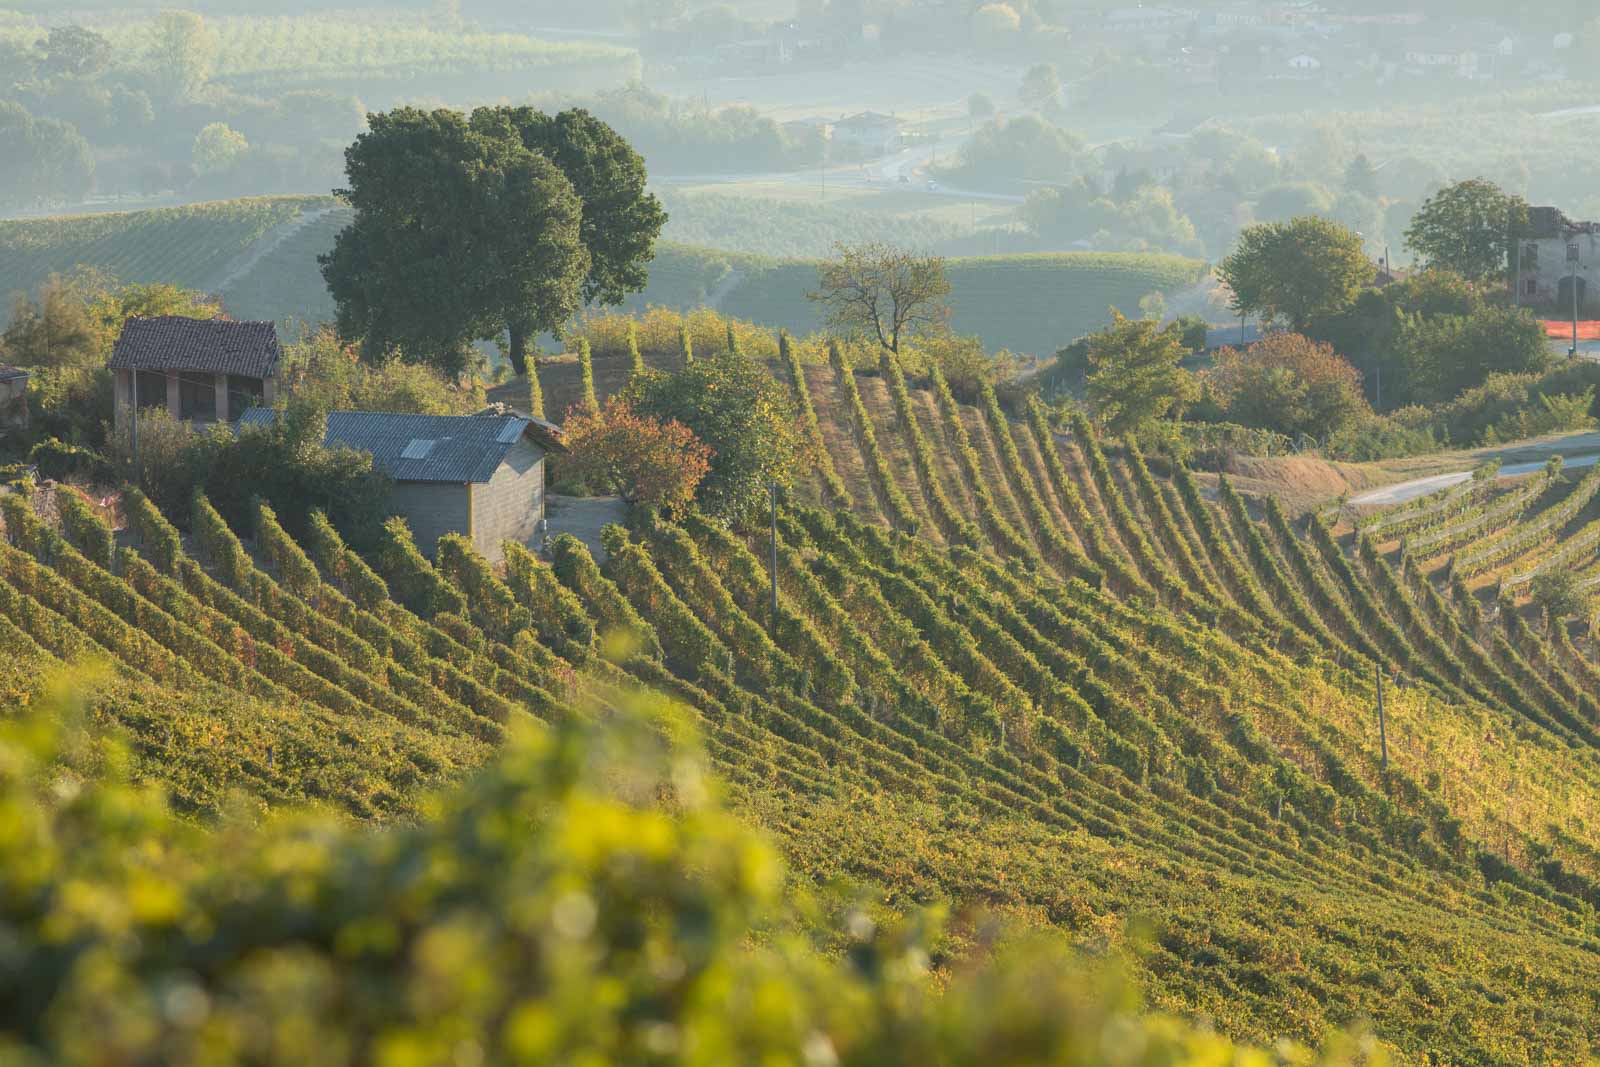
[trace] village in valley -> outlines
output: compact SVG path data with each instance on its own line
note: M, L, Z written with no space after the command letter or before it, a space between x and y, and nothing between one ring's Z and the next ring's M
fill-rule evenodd
M1466 0L749 0L411 0L80 4L1 0L0 121L0 853L0 1058L20 1064L343 1065L702 1064L1364 1067L1600 1063L1600 194L1577 160L1600 131L1600 13L1575 0L1523 11Z

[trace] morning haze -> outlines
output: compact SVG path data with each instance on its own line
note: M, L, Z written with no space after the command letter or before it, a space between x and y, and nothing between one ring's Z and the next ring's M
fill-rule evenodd
M20 1063L234 1065L744 1064L1136 1067L1600 1064L1600 190L1590 172L1600 120L1600 11L1588 0L1517 6L1473 0L350 0L0 0L0 1047Z

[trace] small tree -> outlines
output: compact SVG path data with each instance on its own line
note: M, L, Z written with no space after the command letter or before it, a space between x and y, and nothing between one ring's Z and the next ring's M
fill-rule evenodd
M1515 234L1528 224L1528 205L1519 197L1506 193L1491 182L1480 178L1454 183L1429 198L1417 212L1405 234L1405 244L1427 268L1449 270L1478 283L1504 276L1508 267Z
M686 367L694 363L694 355L692 338L686 323L679 326L679 344L682 361Z
M1584 613L1587 608L1587 599L1579 587L1577 577L1569 570L1561 569L1542 572L1535 576L1531 584L1533 602L1554 623Z
M1215 369L1207 376L1213 395L1230 421L1291 435L1305 433L1321 438L1341 430L1370 414L1359 372L1326 344L1315 342L1297 333L1277 332L1242 351L1226 348L1217 354Z
M576 413L566 421L564 438L570 454L562 463L564 473L588 484L618 493L629 503L658 508L669 513L679 513L692 503L697 488L710 470L711 450L679 421L637 414L627 400L613 395L601 411Z
M740 347L733 323L731 320L726 323L726 346L727 350L730 354L737 355L741 354Z
M580 373L580 407L587 413L596 413L599 409L594 380L591 346L587 338L580 337L577 342Z
M93 318L80 290L68 279L52 274L40 288L36 300L19 293L14 300L10 323L0 337L0 360L27 367L64 367L85 366L103 359L104 354L97 342Z
M1129 319L1113 308L1113 324L1087 338L1087 362L1086 397L1098 420L1115 434L1137 432L1154 420L1177 414L1199 394L1192 375L1180 366L1187 353L1182 340L1182 329L1176 322L1163 327L1150 319Z
M205 23L202 15L187 11L165 11L157 18L154 37L149 58L151 68L174 100L187 100L194 97L210 78L218 46L216 36Z
M623 393L635 413L665 421L674 419L691 428L696 438L711 449L710 471L697 491L697 502L711 514L734 523L759 513L766 501L769 483L791 484L798 447L798 421L790 393L766 368L749 358L720 353L713 357L698 359L673 374L648 374L635 379Z
M1365 254L1361 236L1334 221L1306 215L1283 223L1271 223L1249 227L1241 234L1235 251L1221 262L1217 275L1232 290L1232 310L1288 323L1302 332L1313 319L1338 313L1348 307L1375 275L1375 267Z
M232 169L249 150L249 144L246 138L225 123L213 122L204 127L195 138L192 149L192 156L195 167L201 174L212 174Z
M835 244L835 257L819 266L819 288L807 296L824 307L827 324L835 332L852 337L868 337L898 355L903 340L923 334L943 332L951 314L947 301L950 290L943 257L914 254L879 241L855 245Z

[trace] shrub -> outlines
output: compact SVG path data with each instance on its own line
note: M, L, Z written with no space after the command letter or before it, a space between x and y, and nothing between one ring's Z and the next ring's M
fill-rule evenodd
M660 420L676 420L689 428L700 442L711 449L710 469L696 493L698 502L710 513L726 521L738 521L759 511L766 498L768 485L775 480L783 488L791 484L798 450L797 421L788 392L752 357L720 354L691 362L676 373L646 375L632 382L622 394L635 414Z
M1306 434L1320 439L1344 430L1370 413L1358 371L1326 344L1315 342L1297 333L1275 333L1242 351L1227 347L1217 353L1214 369L1207 374L1208 385L1227 420L1292 436Z
M101 484L114 480L112 467L105 457L95 450L51 437L35 444L29 452L29 461L37 466L41 477L55 480L76 479Z
M626 399L610 396L603 410L574 412L566 421L564 439L570 455L562 460L562 475L621 495L628 503L657 508L676 515L691 504L698 486L710 470L711 450L697 439L691 430L673 418L663 419L636 414Z
M86 557L106 569L110 570L115 549L115 538L110 526L83 493L73 487L64 486L54 496L65 538Z

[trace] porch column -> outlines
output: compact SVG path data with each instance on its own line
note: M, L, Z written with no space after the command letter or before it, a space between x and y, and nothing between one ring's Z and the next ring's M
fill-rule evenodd
M133 370L117 370L116 375L114 413L114 425L119 432L127 426L128 414L133 405Z
M168 371L166 375L166 397L169 414L175 419L179 419L181 415L181 404L179 376L176 372Z
M229 375L225 373L218 373L214 377L216 420L222 423L230 422L229 399Z

